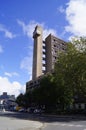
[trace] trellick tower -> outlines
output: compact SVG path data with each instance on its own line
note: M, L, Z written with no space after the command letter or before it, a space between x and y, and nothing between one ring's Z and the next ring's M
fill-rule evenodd
M33 34L34 42L34 46L33 50L34 48L33 53L33 65L32 76L32 80L35 80L37 77L42 75L42 35L43 31L41 27L40 26L36 26L34 31Z

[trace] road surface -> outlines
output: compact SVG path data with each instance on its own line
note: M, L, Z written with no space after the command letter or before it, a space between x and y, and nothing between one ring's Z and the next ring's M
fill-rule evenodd
M36 128L36 130L40 128L41 126L42 128L42 123L38 121L30 120L28 118L29 114L28 117L25 113L23 117L23 113L9 112L0 112L0 130L35 130Z
M86 130L86 118L85 116L81 117L83 116L54 116L46 115L42 115L25 113L11 112L0 112L0 130Z

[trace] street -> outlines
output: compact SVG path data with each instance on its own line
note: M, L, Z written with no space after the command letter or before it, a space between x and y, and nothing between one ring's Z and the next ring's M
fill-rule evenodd
M43 129L41 130L86 130L86 121L77 121L79 122L75 121L73 122L68 123L66 122L58 122L60 123L56 122L50 123L46 123Z
M0 112L0 130L34 130L39 128L42 127L42 123L40 123L40 122L27 119L27 115L25 113L23 117L23 113L9 112Z
M80 115L76 116L75 115L71 116L57 116L53 118L51 118L51 121L45 123L42 129L43 130L86 130L86 117L84 116L78 116Z
M86 130L86 117L78 116L57 116L47 115L31 114L27 113L11 112L0 112L0 130Z

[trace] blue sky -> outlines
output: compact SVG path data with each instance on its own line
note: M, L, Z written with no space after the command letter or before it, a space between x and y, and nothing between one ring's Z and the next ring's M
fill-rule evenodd
M30 80L31 79L32 71L32 67L33 47L33 43L32 34L35 26L38 24L42 26L44 31L43 34L43 38L45 38L50 33L66 41L70 40L72 36L86 36L86 0L0 0L0 94L5 91L9 94L15 94L16 96L20 93L25 91L26 86L26 82Z

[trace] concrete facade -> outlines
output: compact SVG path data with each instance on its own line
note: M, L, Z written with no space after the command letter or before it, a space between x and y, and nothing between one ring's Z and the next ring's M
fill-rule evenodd
M54 68L55 63L57 60L60 52L65 52L67 47L67 43L60 39L50 34L45 40L46 50L46 73L52 71Z
M43 32L41 27L40 26L36 26L34 32L33 33L34 43L33 56L33 65L32 76L32 80L35 80L38 76L42 75L42 32Z

